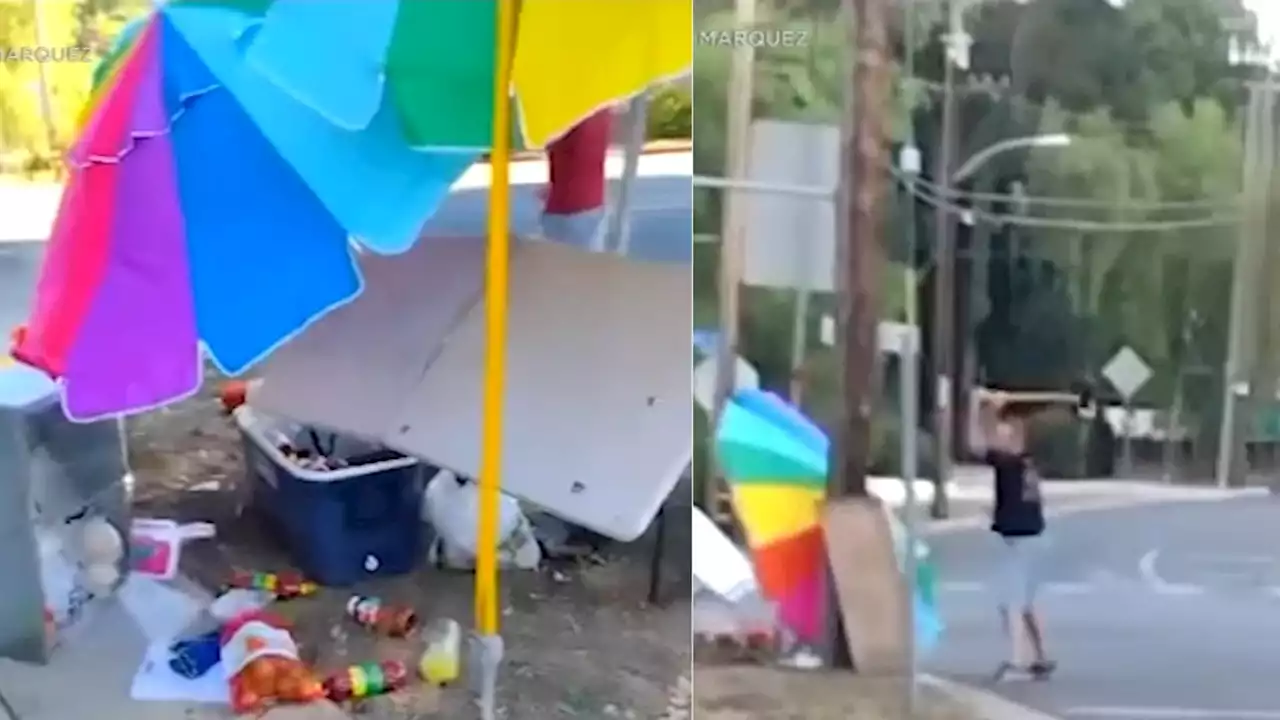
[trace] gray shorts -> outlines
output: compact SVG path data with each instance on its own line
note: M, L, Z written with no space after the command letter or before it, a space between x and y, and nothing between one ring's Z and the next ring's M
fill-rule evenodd
M1017 609L1030 609L1034 604L1043 576L1043 567L1047 542L1043 536L1001 537L997 538L997 547L1002 556L998 564L996 583L998 602L1002 608Z

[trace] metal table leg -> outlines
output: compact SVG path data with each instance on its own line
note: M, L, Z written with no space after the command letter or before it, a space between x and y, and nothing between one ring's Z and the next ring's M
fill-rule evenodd
M656 517L657 533L651 557L649 590L648 595L648 603L655 605L661 601L662 566L665 553L665 547L667 523L667 508L665 504Z

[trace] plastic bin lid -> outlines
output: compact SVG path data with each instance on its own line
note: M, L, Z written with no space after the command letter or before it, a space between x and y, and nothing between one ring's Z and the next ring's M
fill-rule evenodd
M0 408L23 410L29 409L35 405L57 400L58 388L55 382L39 370L20 364L7 364L0 360Z

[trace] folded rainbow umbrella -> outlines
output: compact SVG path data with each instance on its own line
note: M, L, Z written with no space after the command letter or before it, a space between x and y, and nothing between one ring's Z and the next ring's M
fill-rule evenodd
M400 252L412 246L423 219L431 214L475 156L461 153L425 153L408 148L395 116L383 112L358 132L338 129L247 67L240 51L262 22L235 2L179 0L161 7L133 30L104 70L68 159L71 169L40 274L31 318L13 347L15 357L62 380L67 414L80 421L149 409L192 394L201 382L201 346L226 374L239 374L319 316L359 294L363 284L352 258L351 237L374 252Z
M400 119L411 146L487 149L492 145L493 83L496 34L494 0L435 2L416 0L258 0L264 14L263 28L248 45L247 54L252 65L295 97L342 128L364 128L388 108ZM543 147L603 107L640 92L652 83L686 73L692 62L692 0L520 0L513 69L514 101L522 132L518 142L526 147Z
M716 450L729 485L735 510L746 536L762 595L777 606L780 620L801 642L814 643L821 639L826 599L826 549L821 519L827 480L829 441L823 432L799 410L772 393L759 390L741 390L727 404L716 432ZM934 647L943 628L932 597L933 570L928 561L927 550L921 543L916 550L923 561L917 577L925 580L913 600L916 609L915 639L922 652ZM890 513L900 564L906 550L898 520Z
M821 515L826 486L826 439L806 420L801 423L776 396L760 391L742 391L725 406L716 435L716 450L731 491L732 501L748 543L762 595L777 606L780 620L801 642L814 643L821 639L826 593L826 554Z

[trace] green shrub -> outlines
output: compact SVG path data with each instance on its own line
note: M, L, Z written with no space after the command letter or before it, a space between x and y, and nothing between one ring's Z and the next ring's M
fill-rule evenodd
M1086 476L1092 478L1112 477L1115 473L1116 467L1117 438L1109 423L1105 419L1103 413L1098 412L1093 420L1088 421L1086 456L1084 472Z
M653 140L662 139L687 139L692 137L692 101L690 89L682 85L667 85L658 89L650 99L647 115L647 139Z
M695 405L692 409L693 415L693 438L692 481L695 505L702 507L705 494L706 479L710 469L709 464L712 451L708 417L706 413Z
M902 477L902 431L900 419L894 414L880 414L873 420L870 440L871 456L868 468L869 474L891 477ZM937 477L938 471L932 435L922 430L916 430L917 456L917 478L932 479Z
M1062 479L1082 478L1086 475L1084 445L1087 429L1085 423L1077 418L1074 413L1063 409L1048 409L1035 414L1028 421L1029 449L1038 470L1044 477Z

